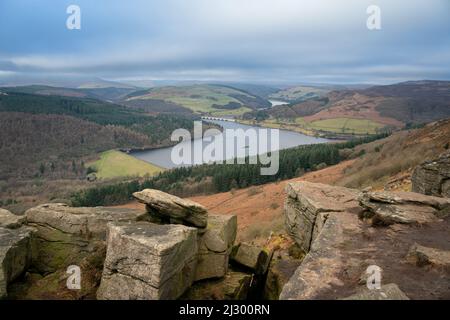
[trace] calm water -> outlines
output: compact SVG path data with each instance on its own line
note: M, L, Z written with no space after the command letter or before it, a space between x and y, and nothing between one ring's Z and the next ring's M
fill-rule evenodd
M284 105L290 104L287 102L275 100L269 100L269 101L272 105L272 107Z
M232 155L237 154L237 146L233 145L234 137L226 134L226 129L241 129L245 130L252 129L256 130L258 136L271 130L232 122L222 121L208 121L218 124L224 128L224 132L214 138L222 140L224 145L224 155L230 155L234 158ZM171 156L173 147L168 147L154 150L134 152L131 155L139 159L146 161L164 168L172 168L182 166L172 163ZM329 140L321 138L317 138L290 131L280 130L279 133L279 149L285 149L303 145L322 143L328 142ZM183 141L177 147L183 146L190 147L192 158L201 159L202 148L194 148L194 144L189 141ZM255 150L247 144L245 149L246 155L253 156L264 152L260 152L260 150ZM202 144L204 148L211 144L212 137L207 137L205 138L196 140L198 145ZM225 160L231 157L222 156L222 159ZM265 136L271 137L270 134ZM270 137L269 139L269 146L270 144ZM205 163L205 161L200 162Z

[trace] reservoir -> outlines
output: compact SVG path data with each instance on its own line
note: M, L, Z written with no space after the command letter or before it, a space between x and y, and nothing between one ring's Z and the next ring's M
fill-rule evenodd
M129 154L137 158L164 168L169 169L182 166L172 162L172 147L158 149L134 152ZM284 130L279 130L279 150L291 148L302 145L325 143L329 142L330 140L308 136L300 133ZM221 138L224 142L224 160L229 159L225 156L231 154L236 154L236 150L230 153L228 148L233 143L234 136L227 136L226 130L231 129L235 130L240 129L246 130L251 129L262 135L265 132L269 133L269 137L271 129L263 128L255 126L246 125L234 122L215 120L210 120L209 122L217 124L223 127L224 131L220 135L222 136L214 136L214 138ZM177 145L177 147L183 146L181 144L191 147L193 157L195 152L203 152L192 146L195 144L188 141L184 141ZM201 142L204 148L211 144L212 137L203 137L202 139L198 139L197 142ZM253 156L257 154L250 153L253 151L248 151L247 155ZM254 149L247 145L248 150ZM258 154L266 152L258 152Z
M269 101L272 105L272 107L280 106L284 105L288 105L289 103L287 102L275 100L269 100Z

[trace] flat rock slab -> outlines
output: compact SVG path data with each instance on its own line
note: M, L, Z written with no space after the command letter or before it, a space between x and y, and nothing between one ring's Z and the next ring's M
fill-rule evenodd
M410 300L402 290L395 284L389 284L382 286L379 290L375 289L371 290L367 289L367 288L361 292L343 299L346 300Z
M414 244L411 248L408 254L407 258L418 266L420 267L429 265L437 267L442 267L450 270L450 251L427 247L416 244Z
M29 209L26 214L28 224L36 229L35 237L33 237L33 260L32 265L38 271L43 274L54 272L59 269L65 269L72 264L77 264L88 255L102 251L106 244L106 237L107 225L109 222L134 221L141 219L145 212L130 209L98 207L92 208L76 208L70 207L64 204L45 204L34 208Z
M145 204L148 212L155 217L163 220L167 220L167 222L172 223L184 224L200 228L205 228L207 225L207 216L208 216L206 208L199 204L190 200L180 198L163 192L158 190L148 189L142 190L144 191L134 193L133 196L140 202Z
M146 214L142 211L124 208L92 207L71 207L65 204L45 204L30 209L26 211L27 223L39 226L48 226L63 232L75 235L92 237L100 239L106 239L107 222L133 221L141 219Z
M416 206L420 208L431 208L435 211L430 223L420 227L416 224L400 223L373 225L374 212L370 215L367 208L351 208L340 211L327 211L318 213L313 228L310 249L293 275L284 286L279 299L300 300L323 299L340 299L362 293L361 299L379 298L379 296L372 297L373 293L367 293L362 289L366 288L364 276L368 276L368 266L378 266L382 274L382 283L396 283L404 295L389 287L385 293L389 299L399 298L424 299L448 299L449 273L446 268L433 267L433 270L417 267L415 263L407 263L406 258L414 243L422 243L431 248L438 248L442 251L450 250L448 239L450 224L449 217L445 218L447 203L446 199L410 193L368 192L372 199L370 205L403 206L402 210L410 206ZM433 256L429 251L427 259L437 261L444 258L443 252L433 252ZM330 199L330 206L322 205L326 209L342 208L338 203L335 207ZM303 202L293 204L303 208Z
M252 279L252 275L240 272L229 271L224 278L217 280L203 281L195 284L180 298L183 300L246 300L248 297L250 287Z
M450 199L438 198L440 197L426 196L421 194L409 192L366 192L361 194L359 199L361 206L373 214L373 224L389 225L397 223L406 224L424 224L438 221L441 218L447 216L450 212Z
M212 278L216 278L225 276L228 269L229 255L237 234L237 217L232 215L210 215L208 218L208 225L206 231L201 235L199 235L198 248L199 246L198 260L196 272L195 281Z
M287 197L285 205L285 223L287 232L300 247L304 252L308 252L312 242L317 234L313 232L316 228L316 223L323 224L325 218L328 212L339 212L351 210L361 211L358 201L358 197L359 191L346 188L306 182L295 182L287 185L286 189Z
M179 298L190 286L194 280L198 249L197 244L197 229L179 225L159 225L146 222L136 222L134 223L110 223L107 245L107 252L101 284L97 294L97 299L108 300L170 300Z
M273 252L269 252L269 251L263 248L245 243L241 243L234 247L230 256L231 260L239 265L243 266L250 269L258 275L262 275L266 273L272 257Z
M7 297L7 285L25 272L29 265L31 257L31 244L30 246L31 231L27 228L22 228L13 230L0 227L0 264L1 268L0 273L0 299Z
M8 228L12 229L19 228L25 221L25 216L22 216L16 215L7 210L3 209L0 208L0 227Z

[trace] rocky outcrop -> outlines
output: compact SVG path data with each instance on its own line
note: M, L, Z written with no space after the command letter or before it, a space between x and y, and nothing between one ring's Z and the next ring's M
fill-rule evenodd
M12 213L7 210L3 209L0 208L0 227L8 228L10 229L14 229L18 228L24 224L25 220L25 216L22 216L16 215Z
M337 248L339 243L343 242L343 227L341 222L337 216L338 213L329 213L327 220L315 240L312 244L310 250L294 274L285 285L280 295L280 300L304 300L315 299L320 292L331 288L335 284L339 284L339 271L343 268L342 253Z
M144 222L136 223L114 223L109 225L108 247L101 284L97 294L98 299L115 300L139 300L176 299L182 295L193 282L195 275L195 269L197 261L197 229L179 225L158 225Z
M203 281L195 284L183 295L181 299L186 300L247 300L252 280L252 275L245 273L233 271L229 271L222 279L207 281L208 282Z
M183 224L200 228L205 228L207 225L207 210L199 204L192 201L180 198L157 190L149 189L142 190L144 191L134 193L133 196L142 203L146 204L147 211L153 219L153 222L177 224Z
M346 298L343 300L410 300L400 288L395 284L389 284L382 286L379 290L375 289L369 290L366 288L359 293Z
M419 258L431 265L445 265L446 253L449 249L448 235L450 231L450 220L447 216L448 200L414 193L365 192L359 195L357 190L301 182L289 184L288 189L289 193L285 213L287 222L286 226L295 241L305 249L308 247L307 237L312 239L305 257L290 279L284 286L279 299L342 299L346 297L350 299L445 299L448 295L448 282L441 279L450 279L450 272L447 268L435 267L432 273L426 268L418 267L416 258L426 251L427 258ZM365 290L368 276L374 266L378 270L383 290ZM426 250L412 246L419 240L437 250ZM300 236L294 232L305 232L308 237ZM395 281L395 285L383 285ZM414 263L404 263L413 259Z
M64 269L73 264L79 265L83 259L90 255L97 255L104 252L107 227L108 222L119 221L135 221L141 219L144 213L138 210L96 207L98 208L73 208L63 204L46 204L27 210L26 215L28 224L36 229L32 243L33 250L32 267L40 273L45 274L51 273L60 269Z
M229 257L230 252L236 238L237 230L237 216L217 215L209 215L207 228L203 235L199 235L198 246L199 250L198 255L198 261L196 269L195 281L206 279L224 277L227 273L228 269Z
M411 262L415 264L420 267L425 266L429 266L446 268L450 270L450 251L446 250L440 250L435 248L431 248L423 246L416 244L414 244L411 248L408 253L407 259Z
M118 208L97 207L93 208L75 208L62 204L44 204L28 210L23 217L16 216L5 210L0 211L1 256L4 261L4 271L0 280L2 296L6 294L6 286L10 283L11 297L18 299L91 299L95 298L109 300L144 299L178 299L198 280L207 289L210 282L218 282L224 297L231 299L246 298L253 278L252 274L229 271L229 258L237 233L237 216L213 215L209 216L205 208L194 202L186 200L155 190L145 190L134 195L146 204L146 211ZM68 267L79 267L82 287L74 291L67 287ZM23 223L34 232L22 237L15 237L26 227L19 227ZM216 291L208 289L196 291L197 297L202 291L209 298ZM18 254L27 254L27 260Z
M277 256L273 258L270 265L265 283L264 294L264 299L269 300L278 300L285 284L286 284L295 272L300 265L302 261L301 259L294 259L290 257Z
M273 252L271 252L263 248L245 243L241 243L233 248L230 259L235 263L251 270L257 275L262 275L266 274L269 265L272 257Z
M359 191L340 187L334 187L322 184L317 184L306 182L300 182L296 183L290 183L286 188L287 197L285 205L285 219L286 229L288 233L300 247L303 251L308 252L312 243L317 236L329 213L341 212L347 210L358 208L357 197Z
M1 227L0 228L0 299L7 298L7 285L17 278L25 272L29 266L31 259L31 246L30 242L31 236L31 230L27 228L22 228L13 230Z
M450 212L450 199L445 199L436 197L426 196L417 193L405 192L364 192L360 197L360 205L367 210L373 215L372 220L374 224L388 225L396 223L409 224L423 224L436 221L443 217L447 216Z
M445 153L435 160L424 162L415 169L412 176L412 191L415 192L427 195L450 198L450 151Z

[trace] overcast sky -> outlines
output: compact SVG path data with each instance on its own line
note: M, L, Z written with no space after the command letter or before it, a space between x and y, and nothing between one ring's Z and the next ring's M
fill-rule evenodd
M444 0L238 0L34 0L0 0L0 78L15 75L79 75L100 77L113 80L156 79L260 82L357 83L391 83L405 80L428 79L450 79L450 0ZM66 9L71 3L81 7L81 30L67 30L66 25ZM375 4L381 8L381 30L371 31L366 28L367 6Z

